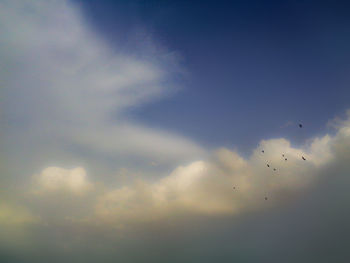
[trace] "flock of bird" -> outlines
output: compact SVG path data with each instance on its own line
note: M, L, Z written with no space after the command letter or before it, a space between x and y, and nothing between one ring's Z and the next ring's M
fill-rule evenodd
M284 159L284 161L288 161L288 160L285 155L286 154L282 154L282 156ZM299 128L301 128L304 126L300 123L298 124ZM301 156L302 160L306 161L306 159L303 155L302 158ZM268 162L267 164L266 164L269 169L270 167L269 163ZM268 200L268 198L266 195L264 199L267 200ZM277 171L277 169L275 168L273 168L273 171ZM263 155L265 152L264 150L261 151ZM234 185L233 189L235 190L236 188Z

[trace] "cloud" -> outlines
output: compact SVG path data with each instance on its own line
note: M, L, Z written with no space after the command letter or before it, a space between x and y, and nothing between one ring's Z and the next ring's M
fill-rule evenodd
M0 205L0 258L2 261L2 256L4 250L10 251L14 248L20 248L28 247L31 241L30 236L30 229L33 227L42 226L42 222L40 216L32 212L29 208L24 205L17 204L11 201L2 199Z
M93 188L93 184L88 181L87 178L85 169L81 167L70 169L66 169L58 167L48 167L43 170L39 175L35 176L35 180L37 189L37 193L44 192L50 192L63 191L78 195L83 194L87 192Z
M306 234L317 222L321 222L335 211L339 217L329 220L333 225L348 227L348 223L341 221L349 198L346 184L339 181L348 182L350 150L350 112L345 120L336 119L336 134L313 138L304 146L297 148L284 138L262 140L249 158L244 158L236 151L224 148L218 150L207 157L206 150L188 138L126 120L125 113L130 107L136 107L165 95L178 87L172 77L182 72L175 55L163 50L146 48L144 56L138 56L118 49L118 45L109 46L91 30L79 8L70 1L60 0L5 0L0 2L0 43L1 127L0 156L1 184L7 187L0 190L0 249L7 248L6 244L12 237L15 250L26 228L31 230L26 240L39 248L38 258L45 256L42 250L60 252L83 247L78 253L101 246L110 247L113 253L120 253L127 239L134 238L146 252L141 257L152 254L145 250L147 244L137 231L151 225L152 234L162 232L164 223L177 233L165 239L164 243L185 232L182 219L190 221L197 227L196 218L211 220L213 229L218 229L217 218L229 220L243 218L250 213L260 217L277 208L288 210L289 204L298 199L300 193L317 192L316 197L298 209L295 218L305 214L313 218L313 222L299 222ZM232 251L245 239L244 247L251 247L251 239L244 236L262 235L254 247L264 247L270 242L280 248L282 244L280 234L270 240L270 231L276 220L285 230L295 223L290 219L288 226L275 219L265 224L255 221L240 233L233 243L216 242ZM138 179L131 183L114 184L112 174L90 169L97 163L104 168L106 163L126 178L136 174ZM161 170L162 177L149 175L153 166L159 167L165 163L176 168L169 172ZM329 234L329 224L316 225L317 232ZM326 182L320 189L312 189L322 180ZM318 205L326 205L327 209L311 210ZM304 239L314 243L318 235ZM134 254L134 247L131 241L129 256ZM31 175L34 183L29 187L27 183ZM303 240L304 247L294 247L310 251ZM286 251L286 247L270 251ZM5 178L14 182L3 184ZM137 169L137 173L130 171L129 167ZM123 242L109 243L109 239ZM47 261L53 260L50 252ZM47 167L37 172L38 167ZM283 160L282 153L289 159ZM126 235L120 229L127 229ZM204 251L200 245L200 255ZM57 261L68 262L62 258Z
M34 1L24 0L4 1L0 2L1 68L0 76L2 89L1 118L2 147L11 161L22 165L21 170L32 170L47 164L58 165L71 165L70 160L84 160L80 163L92 162L96 155L105 156L106 167L115 165L126 166L134 159L146 164L153 160L170 167L182 161L192 160L194 156L202 155L206 152L194 142L181 136L128 121L124 113L131 107L136 107L159 98L178 89L178 84L174 79L183 72L177 61L177 57L163 48L149 48L152 42L148 41L145 47L138 43L138 52L126 51L119 48L118 43L108 44L92 30L78 6L70 1L64 0Z
M2 202L0 206L0 224L4 227L8 227L12 226L19 227L23 225L25 225L37 223L41 220L40 219L39 217L34 215L26 208L21 206L15 205L10 204Z
M81 167L70 169L55 167L47 167L38 175L34 176L36 184L34 189L42 194L64 191L72 194L81 194L90 192L89 196L80 200L71 210L76 210L79 206L84 208L84 214L74 213L70 217L69 209L63 212L65 218L70 218L76 223L81 221L85 224L104 224L108 226L120 228L157 222L163 222L170 219L188 218L192 216L221 217L242 215L247 212L270 208L282 204L294 199L299 194L309 189L330 166L339 164L345 167L349 157L350 135L350 123L347 118L334 136L327 134L321 137L316 137L300 148L292 147L290 142L283 138L276 139L262 140L249 158L245 159L236 152L225 148L217 149L209 159L197 161L177 167L168 175L152 181L139 174L133 182L117 187L109 186L102 181L89 182L87 178L85 169ZM54 200L56 206L60 196L56 196ZM92 194L91 189L96 189ZM267 202L264 197L269 197ZM305 162L302 157L306 158Z
M349 149L350 143L350 123L348 118L334 136L326 135L312 139L309 143L300 148L292 147L290 142L284 138L278 139L262 140L249 158L245 159L236 152L223 148L216 151L210 159L205 161L197 161L177 168L169 175L154 182L139 180L131 185L108 191L98 198L95 212L98 219L116 225L163 221L170 218L188 217L192 215L217 216L226 216L239 215L246 212L258 210L286 202L295 198L299 193L307 190L330 165L341 164L347 169L346 163L350 155ZM306 161L302 160L302 156L306 157ZM260 150L264 148L264 154ZM264 198L268 196L268 202ZM282 157L283 153L287 160Z
M224 148L218 149L208 160L201 160L177 167L168 175L153 181L141 177L132 183L116 187L110 186L101 181L89 182L84 168L65 169L57 167L47 167L39 175L35 175L36 189L42 188L41 195L35 195L31 190L21 202L27 211L36 211L41 231L49 233L53 237L62 237L52 243L53 248L59 246L82 249L82 239L85 246L89 246L89 253L109 255L113 258L120 258L121 253L128 259L132 253L128 249L137 247L146 251L143 244L149 242L152 249L163 244L174 245L183 249L179 244L189 238L191 247L201 246L210 247L210 240L218 242L223 239L220 235L234 244L242 244L226 255L232 259L236 253L241 253L253 263L255 258L245 253L241 246L264 244L261 248L254 251L265 258L268 250L278 262L284 253L272 253L276 247L283 251L290 248L293 253L288 262L293 262L295 258L302 262L308 262L305 258L318 258L316 248L304 249L309 246L305 240L324 246L328 241L324 235L334 238L336 234L332 231L343 231L348 225L342 217L348 218L350 214L346 209L348 195L347 186L350 156L350 115L338 128L336 134L316 137L300 148L293 147L289 141L283 138L262 140L249 158L244 158L234 151ZM93 183L94 191L90 191L76 199L75 191ZM115 251L117 244L129 242L124 249ZM226 251L224 247L212 244L215 251ZM95 247L96 239L101 240L100 247ZM344 250L339 250L339 258L343 258ZM22 220L23 225L33 225L28 221ZM221 227L231 235L220 233ZM327 257L335 256L334 251L330 251ZM32 232L31 238L42 232ZM269 242L264 243L265 237L269 235ZM301 156L305 156L308 161L302 161ZM196 237L196 231L204 233ZM282 157L282 153L287 157L287 162ZM283 233L290 237L286 241ZM301 254L300 249L309 252ZM149 235L156 236L154 240Z

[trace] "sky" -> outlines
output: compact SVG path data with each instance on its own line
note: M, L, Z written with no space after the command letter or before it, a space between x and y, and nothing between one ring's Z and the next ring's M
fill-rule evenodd
M0 261L9 262L266 262L349 262L348 248L350 231L350 195L348 190L350 169L350 93L349 84L350 6L347 2L323 1L158 1L0 0Z

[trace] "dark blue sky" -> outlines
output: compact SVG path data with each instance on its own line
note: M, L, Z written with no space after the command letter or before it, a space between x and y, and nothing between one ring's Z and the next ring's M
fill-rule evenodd
M130 117L149 126L158 127L188 136L209 147L234 147L243 153L248 153L262 138L279 137L286 137L297 143L311 135L324 134L326 122L337 115L342 115L350 105L349 71L350 67L350 4L332 1L327 2L313 1L117 1L88 0L82 3L87 16L99 34L117 48L137 47L137 39L130 39L130 35L141 27L151 33L155 41L168 49L181 55L182 59L181 64L189 74L181 83L183 89L177 93L142 107L129 110ZM280 128L289 121L304 123L305 128L302 134L295 126Z

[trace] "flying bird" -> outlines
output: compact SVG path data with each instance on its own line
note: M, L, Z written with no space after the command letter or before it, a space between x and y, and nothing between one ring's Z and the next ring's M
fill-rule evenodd
M283 157L286 155L282 154L282 158Z
M268 165L267 163L267 167L270 167L269 163Z
M233 187L233 189L236 189L236 187Z
M264 150L260 151L263 153L264 153Z
M306 160L303 155L302 158L304 161Z
M273 168L274 171L276 171L276 168Z
M299 127L302 128L304 126L301 124L299 124Z
M267 196L266 198L265 196L265 200L268 200Z
M287 158L285 158L285 161L287 161Z

